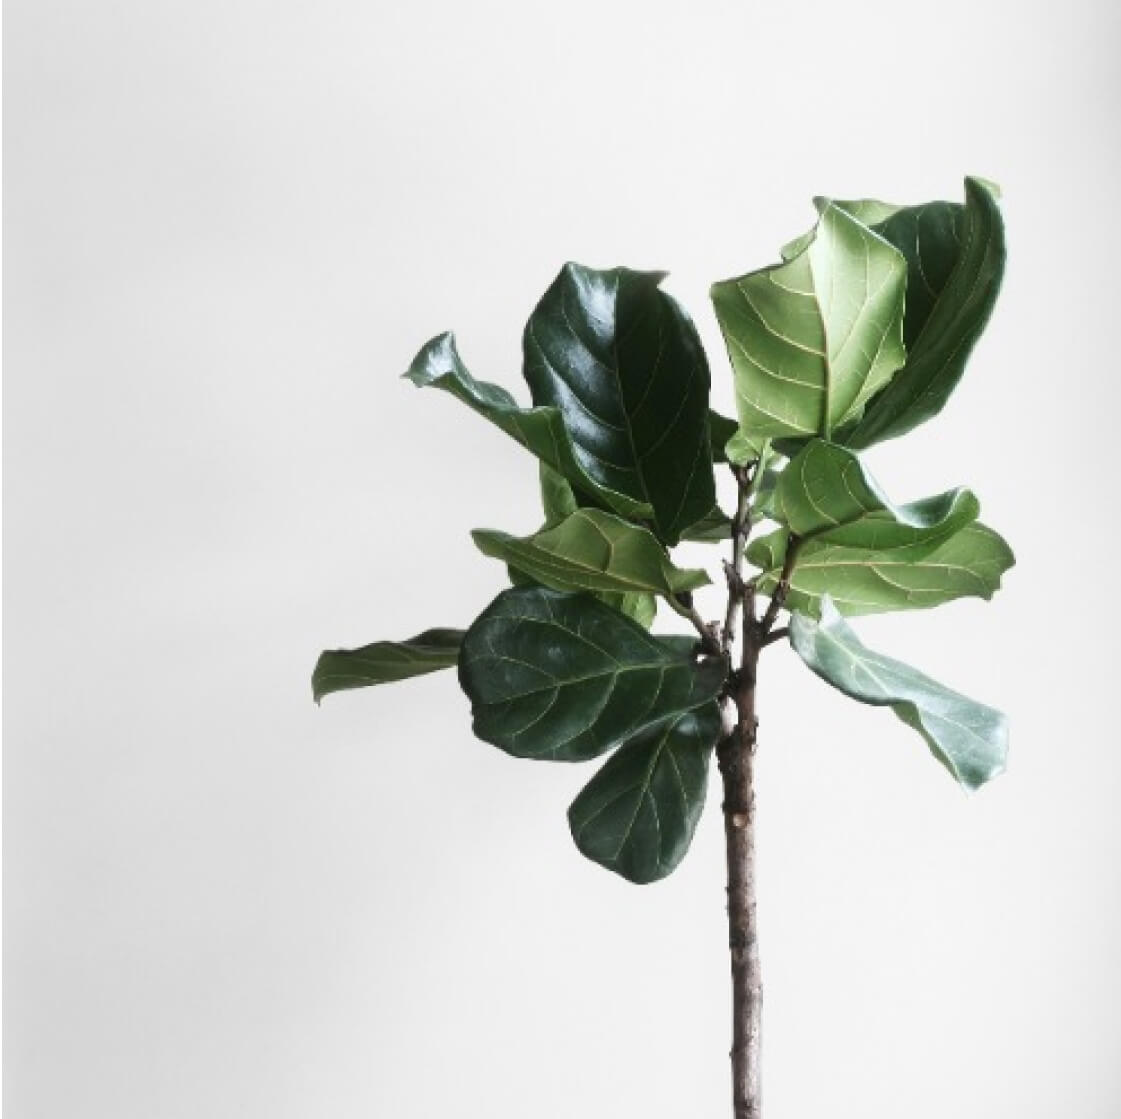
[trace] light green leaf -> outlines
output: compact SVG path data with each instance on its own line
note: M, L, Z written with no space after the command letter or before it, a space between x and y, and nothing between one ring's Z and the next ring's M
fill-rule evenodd
M572 488L564 478L545 464L540 463L540 488L546 528L554 527L579 508L579 502ZM657 607L654 595L646 592L620 592L601 591L595 592L595 597L649 629L655 618ZM540 585L539 581L520 571L513 565L507 564L512 585Z
M839 201L819 196L812 199L820 214L831 203L840 208L863 225L870 228L882 223L903 208L897 205L869 199L852 201ZM779 252L784 261L789 261L804 251L814 239L817 231L815 227L784 245Z
M647 884L663 878L677 867L688 850L705 801L709 764L713 747L722 729L716 705L708 705L641 732L613 754L575 799L567 812L574 842L584 855L634 883Z
M381 641L358 649L325 651L319 657L312 676L313 696L317 703L326 695L333 692L397 681L428 673L455 665L464 631L455 629L431 629L403 642Z
M564 593L544 588L512 588L499 595L466 632L459 660L459 680L472 703L474 734L516 756L561 761L587 760L628 741L647 728L659 726L698 708L713 708L727 669L721 657L697 661L683 640L659 640L625 617L588 595Z
M861 415L868 400L885 386L904 361L902 329L907 263L897 250L839 208L826 205L814 237L798 256L783 264L713 285L712 297L733 367L741 438L749 443L764 437L826 436Z
M810 440L780 474L771 508L772 515L804 540L821 536L833 543L876 550L908 546L911 556L920 544L932 548L979 516L979 503L970 491L960 488L910 504L895 506L889 501L853 451L819 440Z
M995 531L977 522L969 523L931 549L924 530L888 520L874 520L837 531L852 534L870 526L876 548L855 547L821 536L804 542L799 551L786 601L788 607L817 617L824 596L829 594L842 614L849 615L928 608L962 597L990 598L1000 585L1001 575L1015 563L1010 547ZM783 529L751 542L745 555L750 562L764 570L757 583L761 592L771 594L778 583L785 554L788 531Z
M668 596L697 588L711 581L701 569L677 569L652 533L601 510L582 507L553 526L521 539L496 530L473 530L472 537L482 553L507 562L545 586L564 591L650 592Z
M634 504L650 508L653 532L667 545L677 544L684 529L705 515L716 501L709 436L709 369L694 323L676 301L658 288L665 273L644 273L622 268L598 271L571 262L564 267L530 316L523 339L525 377L536 404L560 410L583 470L612 493L625 494ZM611 505L616 511L633 518L635 513ZM578 490L586 487L564 470Z
M994 185L973 177L965 180L966 205L938 202L897 209L880 220L869 214L874 231L897 248L907 260L908 273L904 339L908 360L884 390L868 403L863 416L837 435L837 440L859 449L901 435L939 414L963 374L968 357L990 318L1002 281L1006 253L1003 223ZM851 209L868 203L838 203Z
M815 673L848 696L868 704L890 707L897 716L922 735L935 757L968 789L977 788L1004 770L1008 745L1007 720L1003 714L944 687L906 664L870 650L861 643L827 596L822 602L820 622L796 612L790 622L789 635L792 646Z
M558 408L545 406L526 409L519 406L511 395L497 385L475 380L460 360L452 333L445 333L431 340L421 350L404 376L420 387L432 385L449 392L511 436L579 489L624 516L647 517L653 513L649 503L604 484L590 467L584 453L571 438Z

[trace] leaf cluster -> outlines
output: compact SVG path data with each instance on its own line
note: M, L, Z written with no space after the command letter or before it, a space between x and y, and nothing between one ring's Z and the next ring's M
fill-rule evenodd
M860 452L930 420L945 406L992 311L1004 269L1004 231L994 186L967 178L964 203L934 202L912 206L818 199L815 227L785 246L778 264L712 285L712 301L730 359L737 415L728 419L709 409L709 364L692 319L660 286L665 274L566 264L533 311L523 333L523 374L531 403L469 373L450 332L427 342L404 375L417 386L442 389L521 444L538 461L543 523L520 533L486 528L472 533L479 551L504 563L510 583L464 631L444 629L321 655L313 676L314 697L456 666L478 737L517 757L578 762L611 754L568 809L571 834L584 855L636 883L652 882L674 870L686 852L704 804L709 762L725 732L721 709L758 654L784 634L807 667L846 696L893 711L962 785L974 789L1003 769L1008 731L1002 715L861 644L846 616L928 608L968 595L990 599L1014 558L1003 538L979 520L980 501L963 487L904 504L893 504L867 469ZM705 621L692 593L713 581L707 572L675 563L672 550L685 540L731 545L723 567L729 598L723 621ZM697 632L688 638L650 633L659 604L687 618ZM730 469L737 483L737 507L729 514L716 504L715 470ZM743 661L733 664L733 630L743 611Z

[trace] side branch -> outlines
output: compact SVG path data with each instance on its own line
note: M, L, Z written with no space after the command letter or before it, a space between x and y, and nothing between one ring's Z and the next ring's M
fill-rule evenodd
M746 467L732 468L739 486L736 512L732 521L732 562L725 562L724 567L728 588L728 601L722 633L721 645L724 653L729 656L734 638L737 617L745 602L745 586L742 576L742 559L751 527L751 498L763 464L762 459ZM745 620L745 626L754 621L753 617Z
M666 600L672 609L690 622L698 632L702 651L708 654L716 655L722 652L720 643L715 632L716 623L706 623L693 604L692 597L688 592L683 592L676 595L668 596Z
M765 636L769 633L781 610L789 593L791 580L802 541L799 537L791 533L788 539L783 565L778 583L772 595L767 609L760 623L760 631Z

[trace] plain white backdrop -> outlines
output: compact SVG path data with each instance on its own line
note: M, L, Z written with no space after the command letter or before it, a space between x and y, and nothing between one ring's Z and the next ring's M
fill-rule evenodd
M453 327L472 370L520 393L519 336L526 315L563 261L666 269L709 346L717 404L731 408L730 375L706 292L711 281L764 265L812 220L811 196L958 199L966 172L1002 183L1010 251L1004 295L960 389L938 421L871 454L873 470L898 500L969 483L1020 560L995 600L864 621L864 639L1011 713L1010 772L967 798L898 720L838 697L782 648L767 655L761 681L760 846L768 1119L1111 1119L1121 1113L1121 758L1117 729L1116 482L1119 10L1105 0L821 3L370 0L12 0L5 13L6 345L5 1102L9 1119L332 1119L718 1117L729 1113L727 952L717 791L684 866L664 884L635 889L583 860L572 847L563 813L592 768L520 763L474 740L453 673L311 703L309 675L318 650L468 623L503 585L503 569L472 548L470 527L528 531L538 523L534 469L525 452L444 394L417 391L397 376L426 338Z

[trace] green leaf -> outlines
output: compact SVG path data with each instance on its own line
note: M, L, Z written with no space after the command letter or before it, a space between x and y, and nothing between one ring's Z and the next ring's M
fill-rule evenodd
M867 527L875 532L874 547L856 547L822 536L806 541L800 548L786 600L786 606L817 617L824 595L830 595L839 610L846 615L928 608L962 597L990 598L1000 585L1001 576L1015 561L1009 545L993 530L977 522L969 523L931 549L925 530L883 519L846 527L838 533L856 533ZM764 570L757 584L763 593L772 594L780 577L788 534L782 529L752 542L745 553L749 561Z
M691 590L711 582L703 570L676 568L654 535L607 512L590 508L578 509L553 526L521 539L499 531L482 529L471 532L475 543L483 553L509 563L543 585L564 591L650 592L668 596Z
M714 744L721 732L721 720L715 705L708 705L643 731L614 753L574 800L567 813L574 842L584 855L634 883L647 884L663 878L677 867L688 850L705 801L709 764Z
M682 541L703 542L725 542L731 540L731 517L718 506L714 506L706 516L696 523L688 527L682 534Z
M510 589L501 593L467 630L459 658L459 682L472 702L474 734L516 756L564 761L579 761L598 756L650 728L707 705L714 706L727 669L721 657L698 661L690 654L691 642L660 640L591 596L528 587Z
M908 555L915 555L920 545L930 549L978 517L980 507L975 495L962 487L906 505L894 506L867 472L855 452L820 440L812 440L795 456L779 476L770 510L773 516L804 540L822 536L833 543L872 550L908 547Z
M539 465L539 481L542 506L546 527L554 526L579 508L579 502L571 486L564 477L542 461Z
M425 674L455 665L465 631L445 628L428 630L403 642L381 641L358 649L324 651L319 657L312 676L313 696L317 703L326 695L333 692L397 681Z
M1005 769L1008 743L1007 720L1003 714L944 687L908 665L865 648L828 598L822 602L820 622L795 612L791 620L789 635L791 644L805 662L817 675L845 694L864 703L890 707L899 718L922 735L934 755L964 787L974 790Z
M646 501L612 489L586 468L587 455L572 441L559 408L545 406L526 409L519 406L511 395L499 386L475 380L460 360L452 333L445 333L429 341L421 350L404 376L420 387L432 385L449 392L516 440L578 488L622 515L647 518L653 511Z
M732 364L741 432L748 443L767 437L801 437L830 434L861 415L868 400L885 386L904 361L902 327L907 263L897 250L839 208L827 204L812 241L791 261L712 286L712 297Z
M683 309L657 286L665 274L636 272L622 267L600 272L571 262L565 265L530 317L523 337L524 373L535 404L560 410L583 471L609 492L627 495L634 505L652 509L652 526L657 536L669 545L678 543L682 530L705 515L716 501L709 442L709 370L695 327ZM635 514L612 504L614 510L632 518ZM581 489L579 481L562 471Z
M965 179L966 205L941 202L901 208L873 227L877 233L897 248L907 260L908 276L904 338L908 360L884 391L869 402L863 416L838 435L838 440L859 449L903 434L938 414L963 375L967 359L990 318L1001 285L1006 253L1003 223L994 186L976 178Z
M546 528L554 527L579 508L579 501L571 487L563 477L545 464L540 463L540 488ZM654 595L646 592L602 592L595 592L595 597L649 629L655 618L657 607ZM507 564L512 585L540 585L539 581L520 571L513 565Z
M645 629L649 630L655 619L657 610L656 598L652 593L638 592L594 592L594 597L625 616L635 621ZM507 571L511 584L516 587L532 587L543 585L511 564L507 564Z
M820 214L830 202L844 211L865 226L871 228L885 221L904 207L875 200L838 201L819 196L814 198L813 202ZM784 245L779 252L783 261L789 261L804 251L814 239L817 229L815 227Z
M709 436L713 463L723 463L729 461L725 446L736 434L738 430L738 422L710 409L709 414Z

